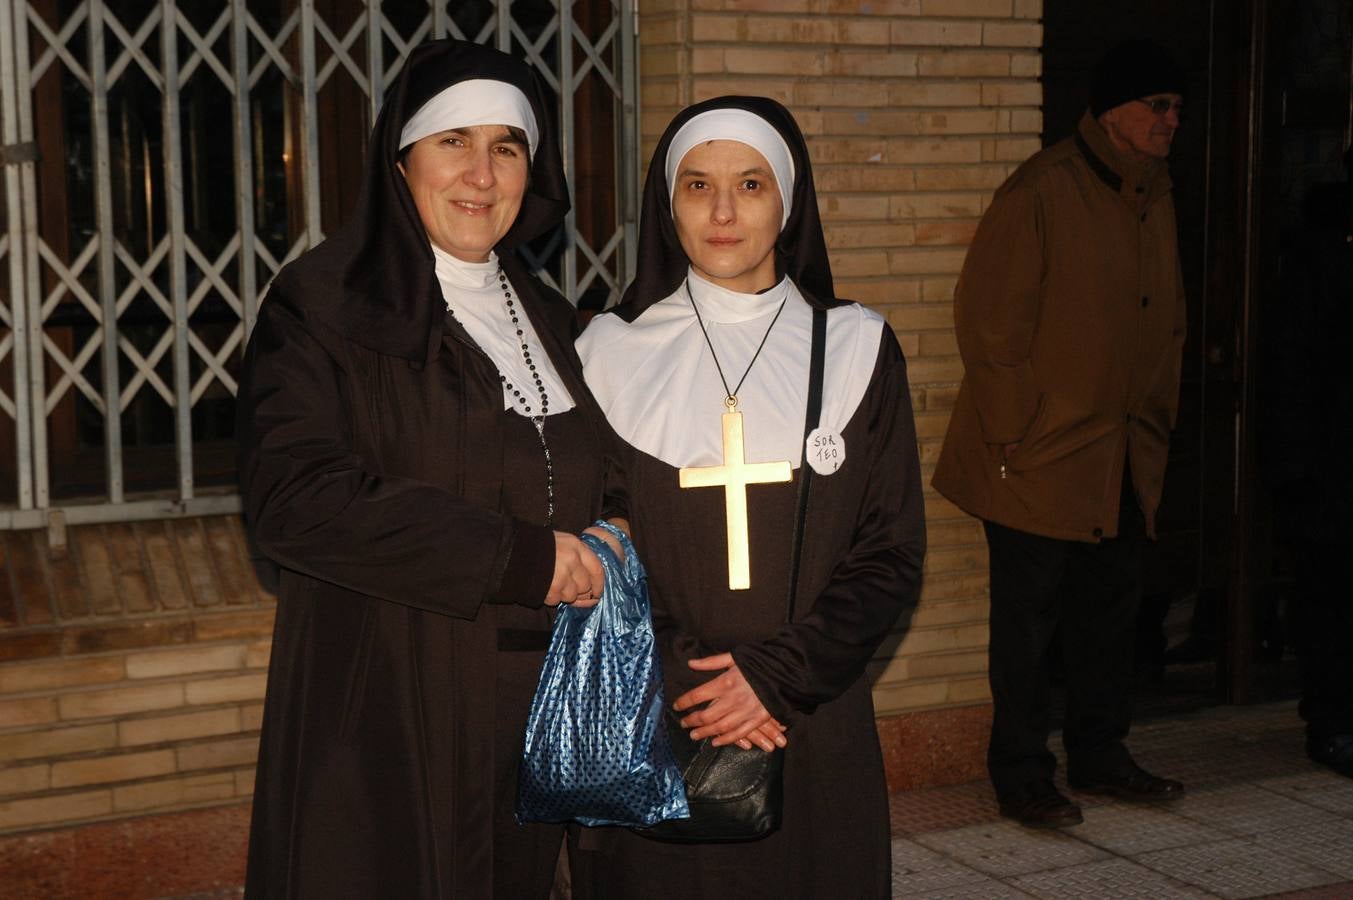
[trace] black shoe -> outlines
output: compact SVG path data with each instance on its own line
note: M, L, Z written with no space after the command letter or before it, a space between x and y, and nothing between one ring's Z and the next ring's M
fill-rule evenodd
M1106 795L1130 800L1155 802L1174 800L1184 796L1185 786L1179 781L1158 777L1147 772L1133 762L1122 767L1106 772L1093 774L1085 778L1068 778L1069 785L1077 792Z
M1050 781L1037 781L1029 784L1014 796L1000 800L999 809L1003 817L1013 819L1025 826L1045 828L1060 828L1080 824L1083 820L1080 807L1059 792Z
M1347 777L1353 778L1353 734L1341 734L1322 738L1308 738L1306 745L1307 755L1313 761L1326 766Z

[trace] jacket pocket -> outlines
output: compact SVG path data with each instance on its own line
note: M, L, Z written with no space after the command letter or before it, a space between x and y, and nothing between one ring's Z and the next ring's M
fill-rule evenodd
M999 462L1003 464L1012 471L1020 468L1020 461L1029 455L1029 450L1042 438L1049 415L1049 409L1050 403L1048 394L1040 392L1035 414L1024 434L1018 442L1016 449L1007 456L1003 454L1001 446L996 448Z

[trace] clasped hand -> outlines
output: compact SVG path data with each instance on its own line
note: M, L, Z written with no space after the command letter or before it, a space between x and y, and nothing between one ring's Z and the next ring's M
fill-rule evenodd
M568 533L555 531L555 564L553 577L544 601L546 606L573 605L584 608L593 606L598 602L604 587L604 570L596 554L578 537ZM593 525L583 531L604 541L618 559L623 560L625 555L619 542L609 531ZM627 532L627 523L619 518L610 521Z
M698 671L715 671L719 674L675 700L674 710L682 712L703 706L680 719L680 724L690 730L690 738L697 741L713 735L713 746L735 744L744 749L751 749L754 744L767 752L787 746L785 727L772 716L760 701L729 653L688 660L689 667Z

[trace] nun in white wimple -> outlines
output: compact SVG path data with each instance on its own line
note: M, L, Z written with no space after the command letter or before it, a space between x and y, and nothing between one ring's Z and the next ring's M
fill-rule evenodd
M568 196L549 110L554 101L539 76L518 59L477 44L435 40L414 50L380 113L371 138L360 202L346 225L278 273L261 308L244 362L240 393L241 486L247 521L258 547L281 571L251 830L246 893L259 897L548 897L563 837L560 825L517 825L512 814L523 731L557 603L590 604L601 587L601 565L575 535L599 514L607 473L619 467L602 456L611 434L584 385L571 345L575 310L531 275L514 249L562 222Z
M888 896L890 875L887 795L866 667L885 637L907 627L918 598L924 543L922 489L904 360L891 331L874 311L835 297L805 143L788 110L768 99L726 97L693 106L675 118L657 148L645 189L637 277L617 309L594 320L577 343L588 385L621 440L628 488L626 510L648 572L668 694L693 737L738 744L748 752L784 754L784 821L778 833L751 843L678 845L618 832L590 835L573 883L588 896ZM680 469L739 462L726 457L722 421L730 408L742 414L746 464L783 462L791 480L747 484L745 534L733 534L724 488L680 486ZM827 310L825 373L820 424L805 462L805 429L813 308ZM794 616L786 622L789 569L798 485L805 463L813 468ZM733 550L745 538L746 568Z

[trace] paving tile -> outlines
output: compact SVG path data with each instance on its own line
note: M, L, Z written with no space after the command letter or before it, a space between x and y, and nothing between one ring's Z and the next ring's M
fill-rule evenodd
M1304 889L1276 894L1268 895L1264 900L1349 900L1353 895L1353 882L1343 882L1315 888Z
M945 855L971 868L999 877L1018 875L1079 864L1108 856L1103 850L1058 832L1030 829L1005 821L975 825L949 831L917 835L912 838L915 842Z
M1220 842L1162 850L1135 857L1138 863L1185 883L1201 887L1225 898L1244 898L1259 897L1276 892L1331 884L1341 880L1339 876L1320 870L1270 849L1261 847L1249 840L1238 838Z
M1011 884L1042 900L1083 900L1087 898L1149 898L1153 900L1173 900L1177 898L1196 898L1210 896L1197 888L1177 883L1164 875L1124 859L1110 859L1097 861L1011 879Z
M1233 835L1208 826L1205 822L1196 821L1169 812L1166 808L1114 804L1109 806L1083 809L1085 822L1067 832L1072 836L1123 856L1131 856L1162 849L1225 840Z
M946 894L952 888L991 880L984 875L941 854L904 839L899 838L892 840L892 890L894 896L907 896L915 894L936 893Z
M1275 793L1330 811L1353 816L1353 780L1311 763L1308 771L1299 774L1258 781L1257 785Z
M994 794L988 782L982 781L962 785L897 793L891 799L892 834L899 835L945 830L998 819L998 811Z
M1353 820L1340 819L1333 822L1299 826L1265 833L1255 836L1254 841L1260 846L1340 876L1344 879L1353 879Z
M916 893L901 894L894 892L894 900L1027 900L1032 896L995 879L983 878L982 881L957 887Z
M1250 784L1244 784L1191 793L1171 805L1171 812L1240 835L1248 835L1304 825L1338 821L1339 815Z

